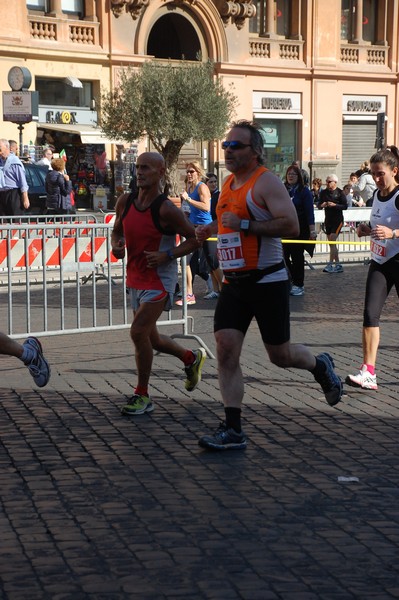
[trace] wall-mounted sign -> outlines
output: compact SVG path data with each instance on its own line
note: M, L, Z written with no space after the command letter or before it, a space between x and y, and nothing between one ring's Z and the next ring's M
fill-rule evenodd
M97 112L88 108L53 106L40 105L39 108L39 122L48 124L75 125L86 125L97 126Z
M2 92L3 104L3 120L18 123L26 123L38 120L38 92L20 91L14 91L10 92Z
M46 118L45 123L69 124L77 124L78 122L76 116L77 115L76 111L59 110L55 111L51 110L46 112Z
M372 115L376 115L379 111L385 112L386 106L386 96L367 96L343 95L342 100L342 110L343 114Z
M256 91L257 92L253 92L253 113L294 114L301 114L301 93L295 93Z
M289 111L292 110L292 102L291 98L283 98L279 97L275 98L269 97L262 97L261 102L262 108L268 111L275 110Z

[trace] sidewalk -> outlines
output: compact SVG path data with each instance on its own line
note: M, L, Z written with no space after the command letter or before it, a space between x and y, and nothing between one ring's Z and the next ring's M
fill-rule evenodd
M337 408L330 408L310 373L276 368L267 360L255 324L251 325L244 348L242 365L246 383L242 423L250 441L244 452L208 453L198 448L197 437L216 427L223 414L218 390L216 361L207 359L201 384L192 394L185 391L183 371L176 358L155 355L151 390L155 405L154 413L128 420L119 413L135 382L133 353L128 331L41 338L52 367L51 383L44 389L34 388L28 373L16 359L2 357L0 364L1 473L0 492L0 599L5 600L330 600L399 598L399 580L398 353L398 301L393 291L384 312L378 368L379 392L365 392L346 387L346 394ZM340 377L357 370L361 360L361 324L366 267L355 264L340 274L323 274L320 268L306 272L306 296L291 299L292 340L307 343L314 353L331 351ZM202 300L188 310L195 320L195 332L214 350L212 327L215 302ZM340 481L341 477L355 477L358 481ZM193 348L192 339L181 343Z

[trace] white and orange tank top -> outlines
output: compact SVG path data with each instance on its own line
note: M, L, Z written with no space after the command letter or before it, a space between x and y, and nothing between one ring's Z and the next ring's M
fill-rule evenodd
M241 231L237 232L222 226L221 219L222 214L227 211L235 214L242 220L265 221L273 218L270 212L264 207L257 204L253 198L252 191L255 183L260 176L268 170L264 166L259 166L245 183L237 189L230 188L234 178L233 174L228 177L223 186L216 209L218 224L218 256L220 265L223 271L241 271L266 268L281 262L283 258L281 239L272 237L254 235L250 233L246 235ZM278 281L287 279L286 268L265 276L260 282Z

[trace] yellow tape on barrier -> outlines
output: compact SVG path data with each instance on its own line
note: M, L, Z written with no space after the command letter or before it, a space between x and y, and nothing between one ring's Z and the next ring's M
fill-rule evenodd
M354 245L368 247L370 246L370 242L350 241L331 241L325 240L327 241L319 240L299 240L297 239L293 240L285 239L281 239L282 243L300 244L304 244L306 245L310 244L331 245ZM208 241L217 241L217 238L208 238Z
M331 241L325 240L327 241L317 240L291 240L281 239L282 243L299 244L303 244L308 245L308 244L343 245L359 245L363 246L368 247L370 246L370 242L346 241Z

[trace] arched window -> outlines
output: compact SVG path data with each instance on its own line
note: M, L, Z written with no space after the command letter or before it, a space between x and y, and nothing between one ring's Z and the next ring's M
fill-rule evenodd
M377 3L375 0L341 0L341 39L350 43L355 43L368 42L372 44L380 44L385 42L386 31L385 30L385 22L387 10L387 4L385 1Z
M378 41L376 33L377 29L377 20L376 16L378 3L373 0L363 0L363 40L373 43L375 43Z
M290 38L291 32L291 2L288 0L277 0L276 5L276 28L277 34L286 38Z
M48 1L46 0L27 0L27 8L31 10L34 10L44 12L48 12Z
M301 0L251 0L256 8L256 16L249 21L249 29L251 33L258 34L259 36L272 38L301 39L300 30L301 25L300 21L301 7Z
M84 15L84 0L62 0L61 6L62 8L62 12L64 13L75 14L80 16L80 17Z
M26 0L27 9L35 11L39 11L45 14L52 13L58 15L65 14L69 14L78 18L81 18L85 16L85 0ZM91 3L94 0L90 0Z

